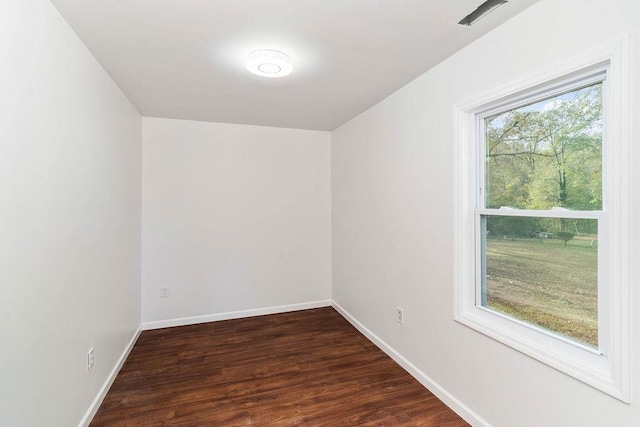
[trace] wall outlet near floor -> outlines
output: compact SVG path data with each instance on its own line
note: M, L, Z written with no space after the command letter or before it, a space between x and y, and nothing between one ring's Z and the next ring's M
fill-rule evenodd
M396 310L396 318L398 323L403 324L403 309L399 307L397 307Z
M94 349L92 348L90 348L87 354L87 368L89 371L93 368L95 361Z
M164 287L160 287L160 294L161 298L168 298L169 296L169 287L167 286L162 286Z

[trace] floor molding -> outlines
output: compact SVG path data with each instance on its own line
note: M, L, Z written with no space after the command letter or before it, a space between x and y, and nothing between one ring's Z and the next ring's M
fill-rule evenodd
M80 422L78 427L87 427L97 412L106 395L121 369L134 346L141 332L141 328L138 328L132 337L110 373L93 401Z
M331 306L333 300L322 300L310 302L295 304L276 306L245 310L212 314L163 320L157 321L143 322L140 327L141 330L150 330L171 327L189 325L201 323L242 318L264 315L282 313L301 310Z
M489 423L451 394L445 389L389 345L384 341L368 329L353 316L337 303L333 300L332 307L337 311L359 331L402 367L418 381L466 421L474 426L491 427Z

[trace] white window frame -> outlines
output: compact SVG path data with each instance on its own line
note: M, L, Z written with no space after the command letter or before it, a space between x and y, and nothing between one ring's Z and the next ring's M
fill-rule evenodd
M629 241L629 183L630 121L629 95L630 83L628 39L596 49L467 101L456 107L456 137L454 163L454 231L454 316L455 320L627 403L631 402L630 381L630 336ZM601 211L588 212L519 210L510 211L511 216L598 218L599 238L598 267L598 324L599 346L597 350L544 329L485 308L480 302L480 238L480 218L483 213L498 213L498 209L484 209L479 194L484 182L484 162L481 132L484 118L494 112L517 107L536 96L549 97L556 91L572 90L572 83L592 77L603 70L606 74L603 90L604 121L603 136L603 207Z

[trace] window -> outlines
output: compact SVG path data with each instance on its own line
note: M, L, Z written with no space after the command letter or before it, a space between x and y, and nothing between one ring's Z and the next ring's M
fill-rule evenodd
M599 350L598 315L598 225L601 220L606 220L602 205L603 106L602 95L607 73L603 70L555 87L550 95L544 91L516 101L516 105L477 113L479 137L480 181L476 186L478 198L475 211L479 224L475 232L480 247L475 256L480 274L476 280L478 305L592 348Z
M628 212L627 199L628 109L623 88L629 80L622 66L624 49L621 44L568 62L539 76L511 84L482 99L468 102L458 110L459 130L456 170L456 320L624 401L629 401L629 330L627 237Z

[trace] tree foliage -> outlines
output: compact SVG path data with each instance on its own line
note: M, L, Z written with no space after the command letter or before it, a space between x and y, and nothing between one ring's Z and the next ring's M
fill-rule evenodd
M496 115L485 119L486 161L486 206L490 208L505 206L524 209L550 209L554 207L577 210L600 210L602 206L602 83L594 85ZM554 230L578 232L594 232L595 230L574 230L575 221L564 220L557 224ZM549 227L555 225L540 218L539 223L527 225L536 228Z
M564 246L566 247L567 241L571 240L575 235L576 234L572 232L562 231L561 231L556 233L556 236L564 242Z

